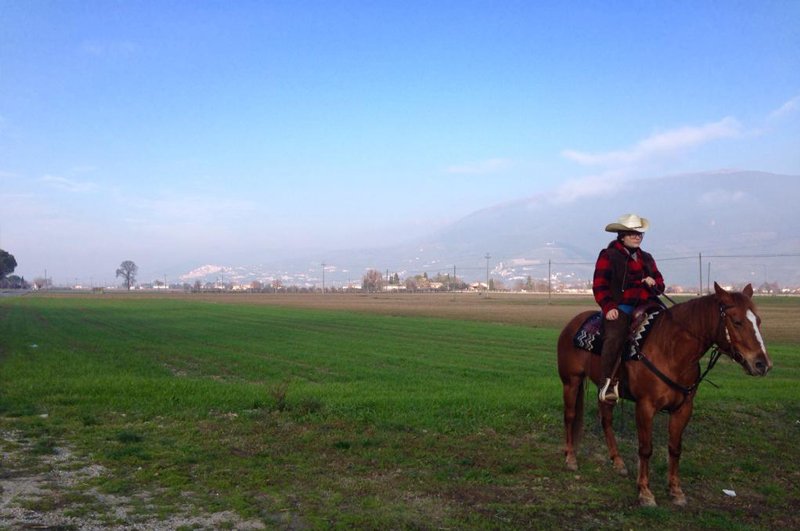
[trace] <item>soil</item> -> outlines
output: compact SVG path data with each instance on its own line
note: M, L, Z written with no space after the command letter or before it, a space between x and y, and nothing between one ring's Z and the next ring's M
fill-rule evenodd
M0 529L67 531L173 531L180 528L190 529L213 529L224 528L245 531L265 529L265 525L259 520L244 521L236 513L229 511L210 514L197 513L197 508L189 504L177 509L179 514L165 517L157 516L152 501L157 494L143 494L132 497L100 493L96 487L88 487L86 481L103 476L107 473L105 468L80 458L66 446L54 447L48 455L36 455L32 450L32 444L17 432L0 432L3 450L0 466Z

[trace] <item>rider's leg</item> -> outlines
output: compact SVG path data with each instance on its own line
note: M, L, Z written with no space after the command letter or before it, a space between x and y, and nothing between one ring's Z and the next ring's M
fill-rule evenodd
M603 347L601 355L601 387L600 400L616 401L618 398L618 387L611 383L612 372L627 340L630 318L625 312L620 311L617 319L613 320L604 319L604 326Z

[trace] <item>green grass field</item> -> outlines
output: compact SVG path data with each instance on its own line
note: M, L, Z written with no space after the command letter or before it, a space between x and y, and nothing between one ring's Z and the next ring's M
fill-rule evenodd
M750 378L732 362L721 362L710 377L720 388L703 384L684 441L682 476L689 507L671 508L666 491L666 414L657 416L651 483L661 507L643 510L637 506L635 478L615 477L606 456L591 397L588 402L587 433L579 452L580 474L566 471L562 454L561 385L556 373L555 342L560 330L453 320L165 299L44 298L28 296L0 301L0 428L25 440L31 467L37 467L36 455L67 444L85 461L102 465L110 472L82 483L83 491L120 494L157 493L159 516L181 511L235 511L243 518L258 519L269 529L602 529L636 529L656 524L681 529L788 529L800 527L800 387L800 349L796 343L768 343L776 369L765 379ZM617 414L620 447L630 470L636 469L636 447L631 404ZM73 514L103 511L92 495L71 499ZM722 489L736 490L735 499L722 494ZM5 440L6 449L19 444Z

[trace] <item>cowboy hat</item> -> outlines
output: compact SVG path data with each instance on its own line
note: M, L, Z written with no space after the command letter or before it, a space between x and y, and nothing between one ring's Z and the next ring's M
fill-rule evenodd
M636 214L625 214L619 218L618 223L612 223L606 226L605 231L609 232L632 231L640 232L642 233L647 231L650 227L650 222L645 218L641 218Z

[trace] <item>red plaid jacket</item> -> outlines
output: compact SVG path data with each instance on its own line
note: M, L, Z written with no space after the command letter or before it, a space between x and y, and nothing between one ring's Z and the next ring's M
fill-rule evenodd
M595 299L600 306L604 316L612 309L617 309L622 304L636 306L649 299L655 299L657 294L663 293L665 288L663 278L657 267L653 257L640 249L635 254L635 259L617 239L610 243L608 247L600 252L596 265L593 281L593 291ZM656 285L649 290L642 281L647 275L655 279Z

